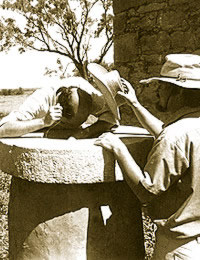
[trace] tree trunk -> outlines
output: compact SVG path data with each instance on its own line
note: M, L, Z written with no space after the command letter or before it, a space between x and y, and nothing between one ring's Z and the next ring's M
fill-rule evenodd
M80 76L87 80L88 80L88 75L87 66L88 62L87 61L83 63L84 64L78 63L76 61L75 65L79 72Z

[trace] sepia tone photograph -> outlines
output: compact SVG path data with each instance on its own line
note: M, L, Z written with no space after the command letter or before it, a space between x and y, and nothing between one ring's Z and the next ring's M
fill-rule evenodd
M5 260L172 260L176 259L189 260L200 260L200 254L200 109L200 6L197 0L0 0L0 215L0 259Z

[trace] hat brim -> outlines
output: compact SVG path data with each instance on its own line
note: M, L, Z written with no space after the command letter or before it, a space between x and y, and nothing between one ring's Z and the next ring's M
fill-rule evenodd
M168 82L179 86L184 88L193 89L200 89L200 81L198 80L190 80L188 79L184 80L180 80L176 78L160 77L152 77L154 78L145 79L140 81L141 84L148 84L154 81L159 81Z
M116 102L114 97L110 90L106 85L106 83L102 77L102 75L103 75L109 72L105 69L105 68L98 64L94 63L89 63L87 69L88 67L88 70L92 75L94 78L97 85L97 86L101 92L102 93L107 105L110 109L113 114L117 120L120 120L120 116L119 109Z

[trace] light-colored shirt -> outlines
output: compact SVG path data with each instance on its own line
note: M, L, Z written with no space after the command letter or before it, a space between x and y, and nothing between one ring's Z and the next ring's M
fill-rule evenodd
M200 110L186 115L177 121L166 126L154 143L152 150L148 156L147 163L144 169L145 178L143 180L136 188L136 193L141 202L146 205L152 218L158 226L161 229L169 236L177 238L184 238L200 236Z
M46 86L42 88L37 90L25 100L23 104L19 108L18 110L12 112L0 121L0 126L9 121L17 121L15 120L23 121L46 117L45 116L51 107L56 105L56 91L62 86L57 84L56 86ZM63 82L63 86L68 87L72 86L77 87L87 92L91 96L92 100L91 114L98 118L99 120L108 122L112 124L116 124L117 122L112 113L109 109L105 102L105 101L101 92L94 88L89 82L84 79L80 77L70 77ZM67 129L67 124L66 127Z

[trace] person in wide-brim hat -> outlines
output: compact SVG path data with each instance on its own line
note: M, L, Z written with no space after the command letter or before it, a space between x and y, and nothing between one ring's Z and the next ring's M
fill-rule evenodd
M199 172L200 166L200 56L189 54L172 54L166 56L166 61L162 67L160 76L142 80L141 83L146 84L156 81L159 83L158 92L158 97L159 103L165 111L171 114L173 119L166 124L152 115L137 99L134 90L129 86L128 94L121 92L120 93L127 101L141 123L155 138L152 148L148 154L145 166L141 167L133 157L126 146L117 136L110 133L105 133L96 140L95 144L102 147L112 153L118 162L121 168L125 179L134 193L145 208L151 218L157 225L157 229L155 235L156 240L152 260L162 260L166 259L171 260L177 259L188 260L188 259L195 260L199 259L200 251L200 176Z
M87 66L88 70L92 75L98 88L101 92L102 93L106 103L117 120L120 120L119 105L116 100L116 96L119 91L125 92L124 91L124 86L123 86L119 72L116 70L108 71L102 66L96 63L91 63Z
M166 61L162 67L160 74L160 77L154 77L147 79L141 80L140 83L145 84L152 83L150 82L157 81L162 81L171 83L179 86L184 88L195 89L200 89L200 57L199 55L187 54L171 54L166 56Z

